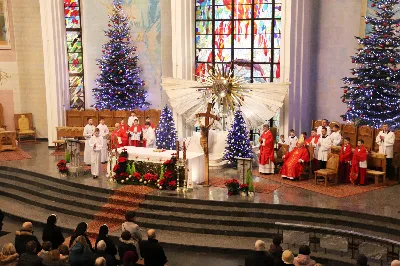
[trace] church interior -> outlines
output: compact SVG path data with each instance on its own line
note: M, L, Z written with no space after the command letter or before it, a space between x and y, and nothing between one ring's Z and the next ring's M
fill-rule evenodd
M400 266L400 69L400 0L0 0L0 265L152 265L223 265L240 266L319 265Z

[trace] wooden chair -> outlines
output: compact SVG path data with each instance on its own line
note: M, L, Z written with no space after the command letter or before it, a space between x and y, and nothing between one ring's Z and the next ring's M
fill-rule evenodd
M283 163L283 157L287 152L288 154L289 146L290 145L284 144L282 145L281 145L276 154L277 154L277 158L276 158L275 162L277 165L280 164L282 165Z
M34 137L34 142L36 142L36 130L34 126L33 125L33 120L32 113L25 113L23 114L15 114L14 117L14 121L17 135L19 143L21 143L21 137L31 136Z
M374 145L375 141L374 133L374 129L371 127L364 125L365 126L360 126L358 129L357 141L361 139L363 139L365 148L369 151L373 150Z
M350 138L350 144L353 146L351 147L355 147L357 146L357 142L358 128L353 124L343 124L341 133L343 138L348 137Z
M392 167L393 167L395 172L395 176L398 180L400 183L400 153L396 153L395 155L394 153L394 158L392 160Z
M338 182L338 175L339 159L339 155L330 153L329 155L328 153L328 159L326 169L322 169L315 171L315 184L318 184L319 179L317 178L319 177L323 177L324 179L325 186L328 186L328 182L331 180L335 184L339 183Z
M66 126L71 127L82 127L87 123L86 122L85 120L85 124L84 123L82 117L82 112L79 110L76 109L66 110Z
M368 157L367 162L368 168L379 168L383 171L379 171L374 169L367 169L366 174L366 178L373 177L375 185L379 185L379 180L382 176L382 182L385 186L386 182L386 156L382 154L374 153L373 154L369 154Z
M3 108L1 104L0 105L0 131L6 131L7 127L5 125L4 121L4 117Z

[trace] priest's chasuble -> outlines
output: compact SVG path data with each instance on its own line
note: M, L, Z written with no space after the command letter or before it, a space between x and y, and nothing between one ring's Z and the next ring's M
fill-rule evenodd
M259 163L259 172L262 173L274 173L274 139L272 133L268 130L269 131L264 131L262 135L261 136L260 146Z
M351 183L355 184L359 183L360 184L365 184L365 179L367 164L367 158L368 152L364 146L360 146L362 147L357 147L355 148L352 160L352 164L351 168L350 179Z
M296 147L295 149L290 152L286 154L285 153L284 163L281 169L280 173L283 177L287 177L291 179L292 179L296 178L300 176L303 170L303 165L301 164L304 162L308 162L309 160L309 155L308 150L304 147L298 148L300 147ZM300 159L302 163L299 163Z

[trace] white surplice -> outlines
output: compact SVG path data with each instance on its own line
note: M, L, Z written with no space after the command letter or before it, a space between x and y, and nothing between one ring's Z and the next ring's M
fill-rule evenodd
M328 159L328 154L330 151L332 145L332 141L329 135L324 138L322 135L318 140L318 160L321 161L327 161ZM322 145L319 145L320 144Z
M103 147L101 153L101 162L107 162L108 160L108 154L107 137L109 134L109 130L107 126L108 125L104 125L100 124L96 127L100 129L100 135L103 139Z
M133 124L135 122L133 121L137 119L137 120L139 119L135 116L131 116L128 118L128 122L127 123L130 128Z
M331 139L333 147L334 146L340 146L342 142L342 136L340 132L341 131L336 131L338 132L332 132L329 136Z
M298 141L298 140L297 136L289 136L286 141L286 142L289 146L289 152L291 151L295 148Z
M322 126L319 126L317 129L317 135L322 136ZM326 128L327 130L327 134L328 136L331 135L331 129L328 125Z
M84 158L84 163L88 165L92 164L91 163L91 149L89 143L89 141L93 134L95 130L95 127L96 126L87 124L84 128L83 136L85 137L85 141Z
M103 138L100 136L97 137L93 135L90 139L89 143L91 150L91 174L94 176L99 176L101 172L101 155L103 144Z
M147 128L149 129L143 128L143 138L146 139L146 148L154 148L157 146L155 145L156 139L155 132L153 128L151 127Z
M386 156L386 158L393 158L393 148L395 141L395 134L392 132L391 131L387 132L380 131L376 138L376 143L378 144L379 148L379 153L381 154L385 154ZM382 141L380 138L382 135L384 138Z

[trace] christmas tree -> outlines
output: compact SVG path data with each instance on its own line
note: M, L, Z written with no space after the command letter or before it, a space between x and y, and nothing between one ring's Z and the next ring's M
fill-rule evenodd
M96 81L98 87L93 89L93 92L96 102L93 106L99 110L105 109L116 110L133 110L137 108L145 108L150 105L146 100L147 94L143 87L146 83L139 78L141 70L137 65L138 57L135 53L136 48L131 45L130 25L128 19L121 6L122 0L113 0L113 13L109 18L109 29L105 31L105 35L109 37L109 41L103 45L102 58L97 60L100 69L100 73Z
M239 110L235 112L234 119L233 123L227 137L226 146L223 159L229 161L235 168L237 165L237 161L234 157L247 158L252 158L253 155L250 143L249 134L246 124L241 111Z
M400 127L400 90L399 81L400 77L396 64L400 63L400 56L399 52L400 40L396 27L399 27L400 20L392 18L396 12L395 7L399 0L371 0L371 7L376 9L376 17L365 17L365 23L371 25L371 30L367 31L365 38L357 37L358 43L362 46L352 58L352 62L356 64L355 68L351 69L353 77L344 77L345 84L342 99L347 105L347 111L342 117L344 121L349 120L354 122L359 125L368 125L377 128L379 128L383 122L387 122L396 128Z
M158 127L156 130L156 145L158 149L175 150L176 148L177 133L176 132L175 125L172 112L167 106L165 106L162 111L160 118Z

